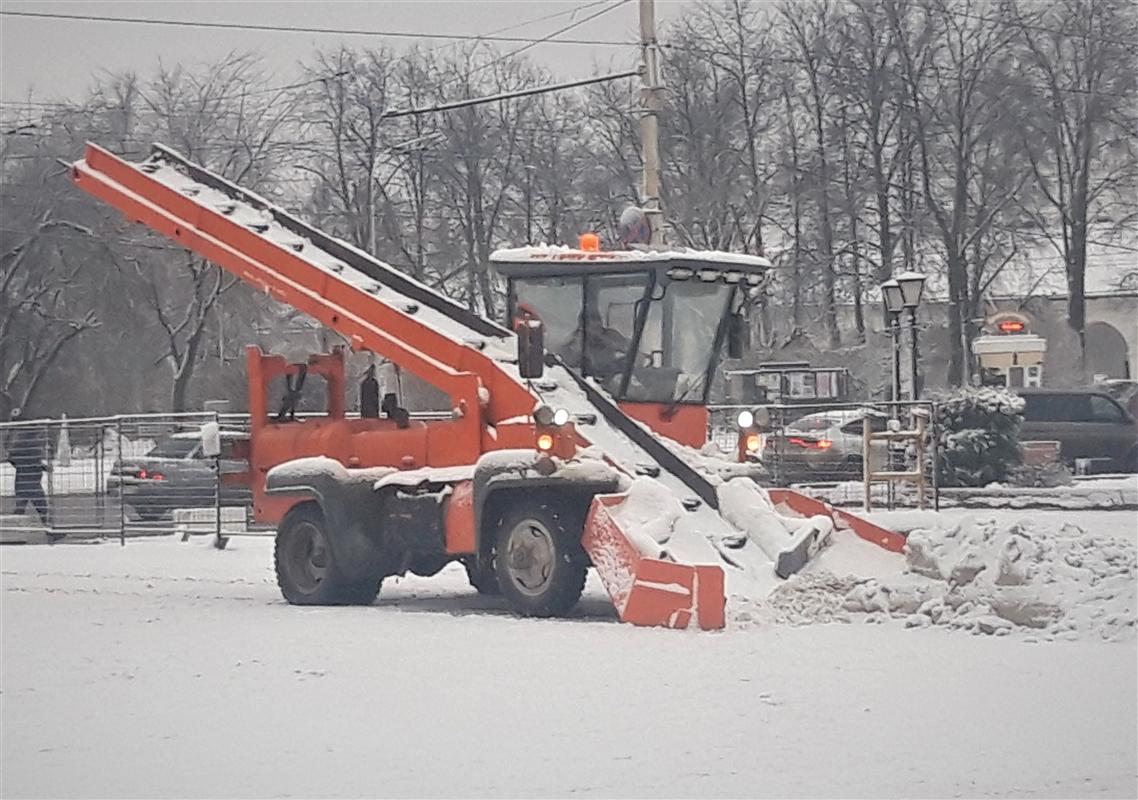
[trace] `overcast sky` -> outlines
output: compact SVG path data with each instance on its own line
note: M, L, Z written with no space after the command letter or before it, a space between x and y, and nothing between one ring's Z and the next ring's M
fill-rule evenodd
M133 70L145 75L162 59L166 63L190 66L214 60L232 51L255 50L286 84L296 73L296 62L317 47L389 45L398 48L410 46L410 40L374 36L231 30L0 16L0 95L6 101L25 100L30 92L35 100L80 99L101 71ZM103 0L18 2L3 0L2 10L305 27L437 33L483 34L511 26L504 34L540 38L601 9L587 0L420 0L288 2L243 0L184 2L112 2ZM526 53L561 77L573 78L591 73L593 66L626 68L636 61L635 47L541 44ZM633 42L637 35L637 1L630 0L564 34L565 38ZM687 0L657 0L659 20L669 20L682 13ZM589 5L574 17L566 15L525 24L532 20ZM429 48L452 46L452 42L437 40L418 43ZM505 50L521 44L501 44Z

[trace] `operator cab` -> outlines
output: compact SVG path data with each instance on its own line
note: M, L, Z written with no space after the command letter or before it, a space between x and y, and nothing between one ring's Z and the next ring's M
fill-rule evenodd
M771 263L757 256L687 249L600 251L595 237L585 235L580 248L548 246L498 250L490 258L497 272L507 280L509 318L514 322L533 318L543 322L545 350L559 357L566 366L595 381L617 400L627 413L675 440L698 447L706 441L707 404L715 367L725 344L738 333L746 294L763 286Z

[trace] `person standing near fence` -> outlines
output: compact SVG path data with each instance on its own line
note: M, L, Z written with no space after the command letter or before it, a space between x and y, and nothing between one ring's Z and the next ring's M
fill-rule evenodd
M15 471L14 487L15 493L15 514L22 515L29 503L33 505L44 525L51 526L50 511L42 485L43 473L51 466L48 457L46 430L33 427L28 427L21 429L17 429L7 447L7 459ZM20 418L20 409L15 409L11 416L13 422Z

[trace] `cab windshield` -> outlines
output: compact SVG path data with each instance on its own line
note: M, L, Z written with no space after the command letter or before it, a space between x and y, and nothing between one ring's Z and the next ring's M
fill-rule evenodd
M512 281L511 297L515 316L528 314L543 320L546 350L561 357L566 364L596 381L619 401L705 404L721 335L721 328L735 287L719 281L669 280L652 272L574 277L517 278Z

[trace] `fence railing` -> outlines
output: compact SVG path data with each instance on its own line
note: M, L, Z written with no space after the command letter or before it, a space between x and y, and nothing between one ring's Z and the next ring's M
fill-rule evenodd
M47 419L0 423L0 532L6 541L24 534L116 536L154 535L178 531L223 537L251 530L250 491L225 480L226 475L248 471L237 443L249 435L248 414L206 413L124 415L77 419ZM863 499L863 418L868 414L883 429L893 419L906 428L915 408L935 417L931 403L865 403L765 405L768 420L759 435L760 447L751 455L765 465L771 486L799 486L833 503L860 503ZM752 406L717 406L711 408L709 438L732 458L739 451L738 413ZM883 440L870 447L871 466L878 470L915 470L914 448L898 448ZM916 504L916 490L903 485L874 485L874 503L890 506ZM218 459L204 456L199 427L210 420L220 425L223 451ZM922 468L937 498L935 423L928 427L929 444ZM447 416L443 414L420 414L425 419Z
M207 421L220 422L217 414L210 413L132 415L94 418L31 420L0 424L0 530L6 540L22 534L128 536L168 533L177 529L197 533L220 533L224 522L234 529L237 514L222 509L239 509L242 525L249 500L248 490L226 486L219 476L236 469L225 449L226 444L245 435L242 427L235 431L223 430L223 451L220 458L204 456L199 429Z
M923 472L935 505L939 503L937 464L938 460L935 403L869 401L836 403L828 402L763 405L764 424L755 427L759 446L748 455L765 465L769 484L780 487L799 486L823 499L844 504L863 503L865 456L868 451L871 469L876 472ZM711 406L709 440L732 457L739 449L740 426L737 419L741 411L756 413L758 408L751 405ZM883 432L895 426L905 430L915 429L914 412L926 416L924 455L919 466L917 448L907 443L875 440L864 448L864 420L868 415L873 431ZM874 484L871 489L875 506L917 505L917 487L905 482Z

